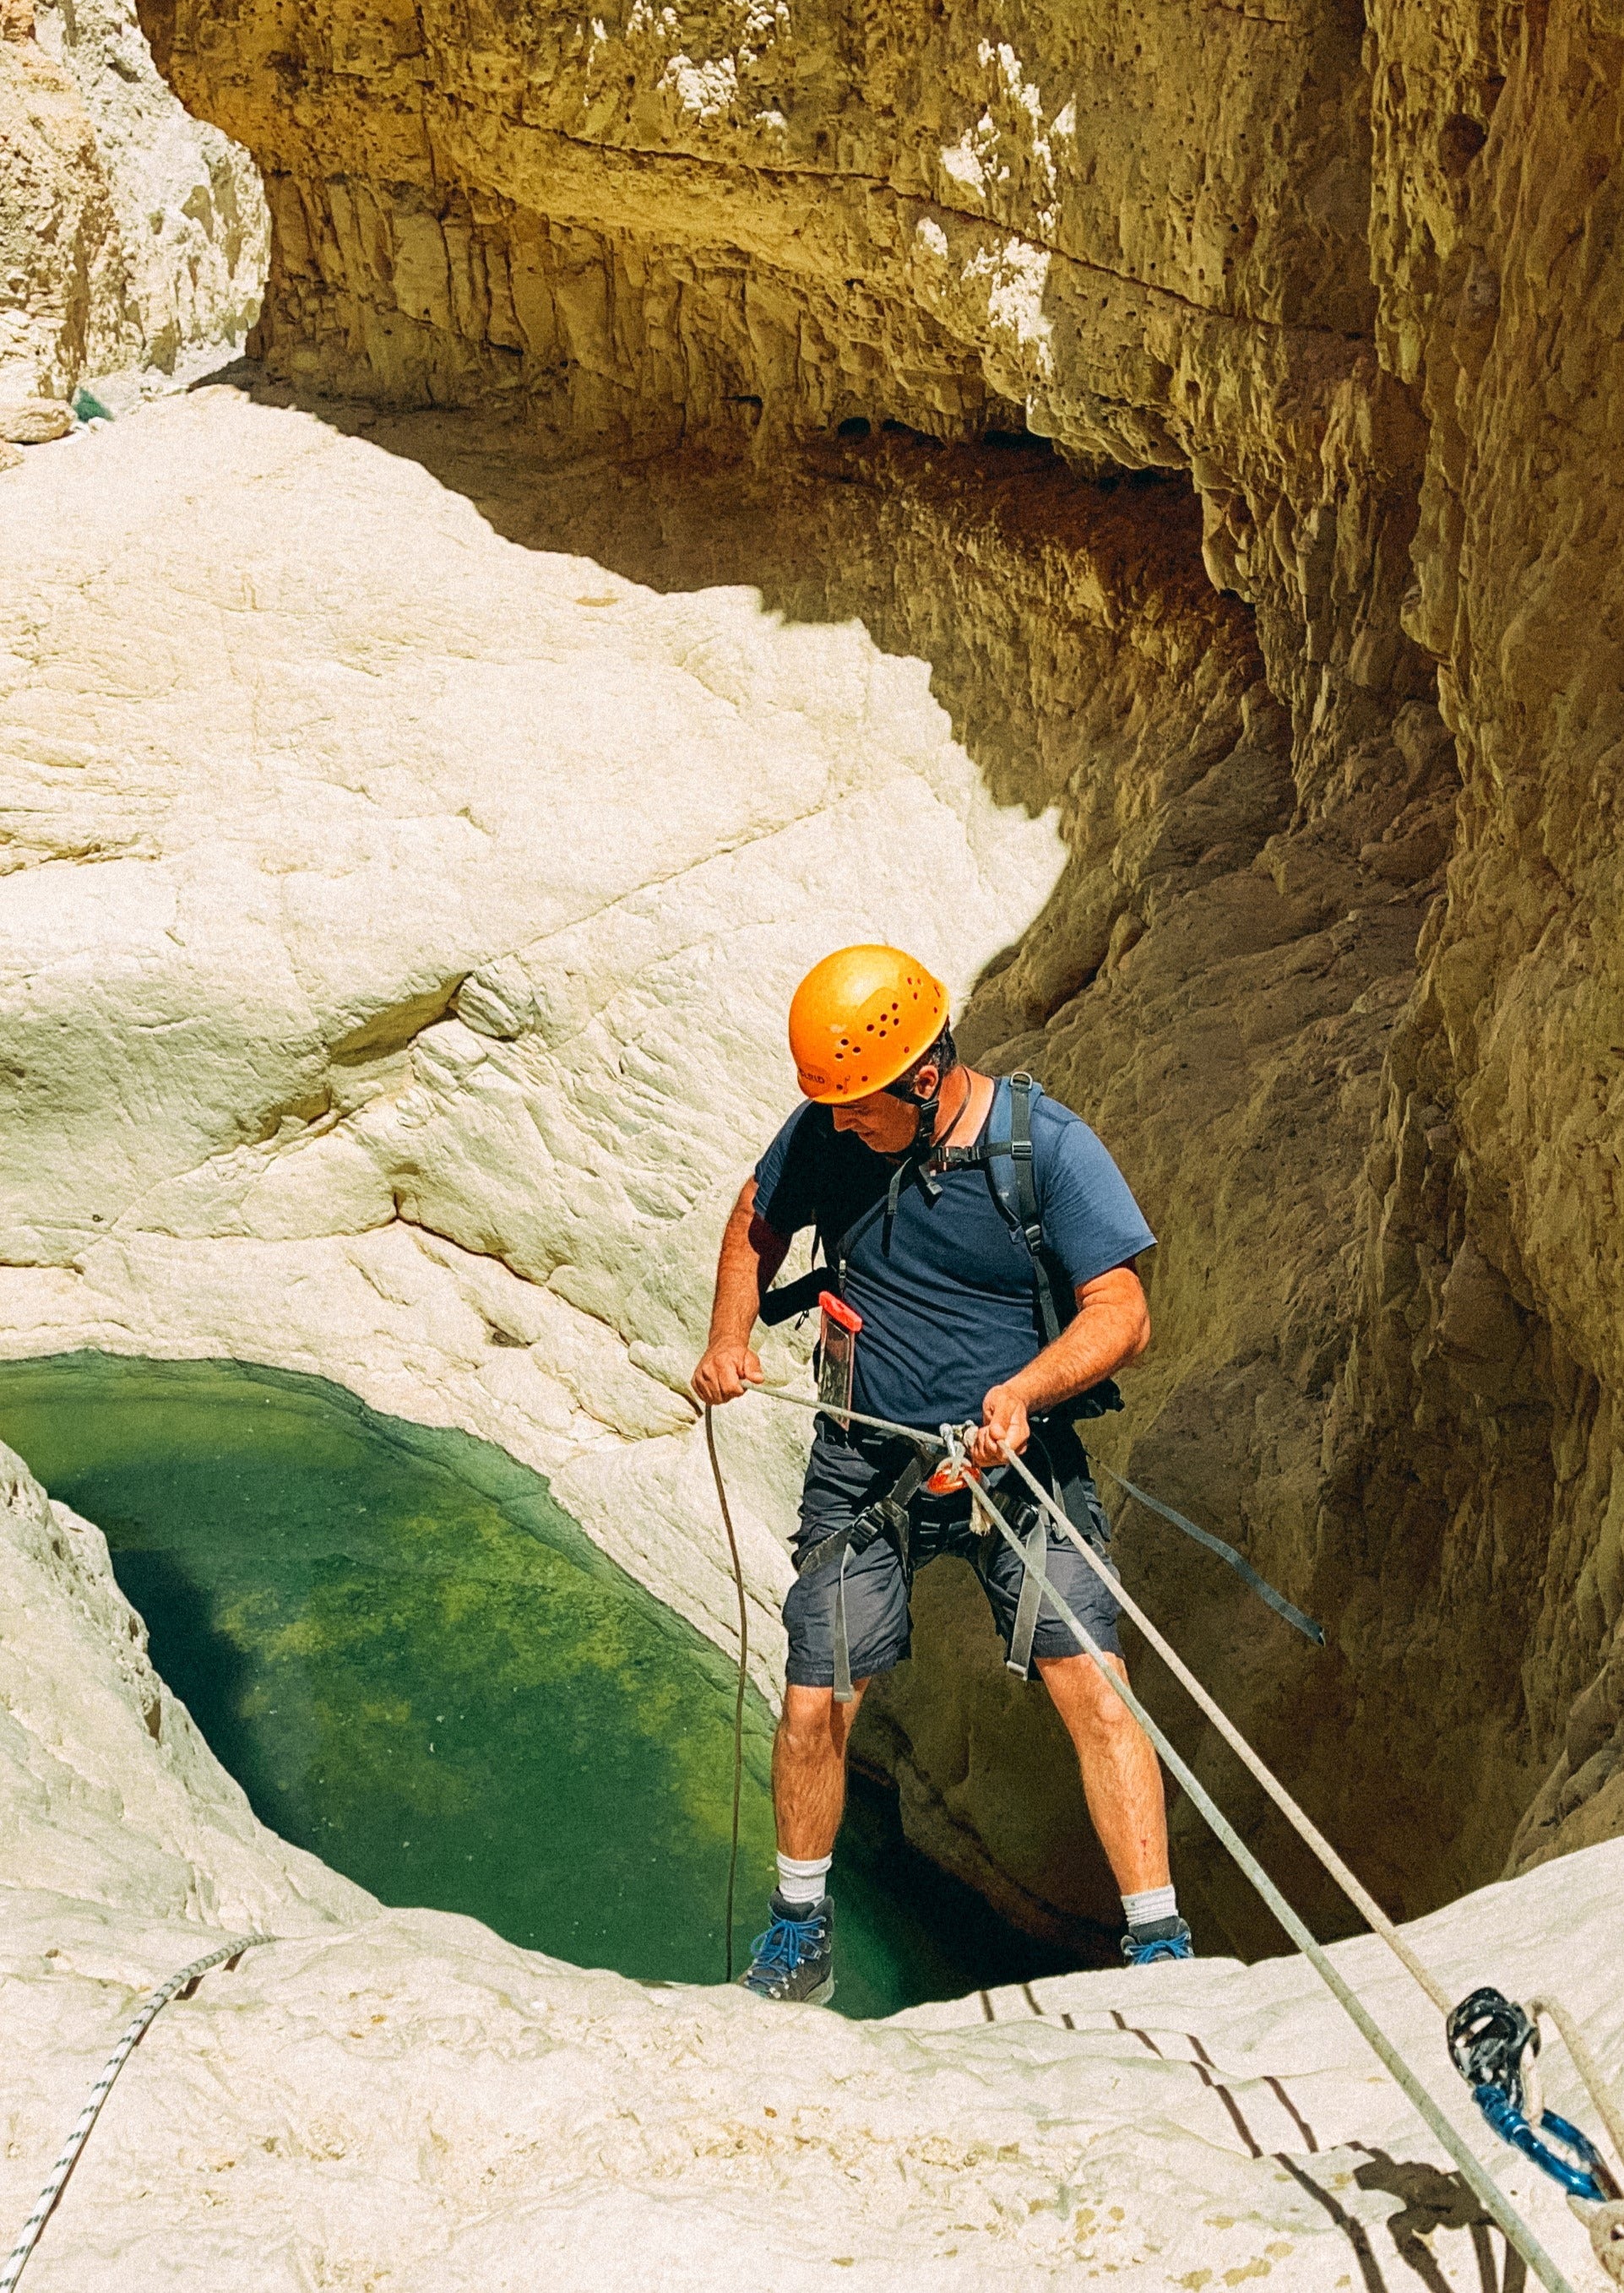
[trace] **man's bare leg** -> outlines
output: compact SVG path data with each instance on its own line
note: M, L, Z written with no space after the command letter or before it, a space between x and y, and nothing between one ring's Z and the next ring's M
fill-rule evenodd
M1121 1893L1125 1895L1166 1886L1170 1878L1163 1778L1155 1750L1126 1706L1101 1677L1092 1659L1080 1654L1064 1658L1037 1658L1037 1668L1076 1748L1088 1811ZM1107 1656L1104 1660L1125 1682L1127 1670L1119 1657Z
M844 1807L846 1749L851 1728L868 1681L856 1681L851 1704L836 1704L831 1689L787 1686L782 1714L775 1738L772 1761L772 1783L778 1846L782 1855L812 1861L832 1852Z

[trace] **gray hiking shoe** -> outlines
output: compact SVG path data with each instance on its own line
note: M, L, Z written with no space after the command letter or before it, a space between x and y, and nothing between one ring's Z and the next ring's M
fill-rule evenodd
M768 1928L752 1942L752 1962L738 1983L757 1996L774 2000L821 2005L831 1999L835 1988L832 1946L833 1906L828 1895L812 1904L789 1904L775 1891L770 1902L771 1920Z
M1184 1919L1176 1916L1137 1928L1130 1928L1120 1941L1123 1957L1129 1965L1143 1965L1167 1961L1187 1960L1194 1957L1192 1932Z

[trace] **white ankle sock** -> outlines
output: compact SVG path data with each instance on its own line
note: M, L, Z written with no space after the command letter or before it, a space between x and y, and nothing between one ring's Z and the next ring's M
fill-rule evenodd
M780 1853L776 1858L779 1876L779 1892L785 1901L797 1906L819 1901L827 1892L825 1882L832 1866L832 1854L818 1859L798 1860Z
M1127 1922L1130 1929L1139 1929L1177 1916L1176 1887L1169 1885L1122 1895L1121 1900Z

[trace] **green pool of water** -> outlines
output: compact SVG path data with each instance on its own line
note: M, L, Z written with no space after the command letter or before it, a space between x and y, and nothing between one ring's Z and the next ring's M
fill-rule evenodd
M718 1981L731 1799L733 1672L716 1649L595 1550L536 1476L489 1444L384 1417L326 1381L227 1362L165 1363L85 1353L0 1365L0 1434L55 1495L104 1529L121 1587L148 1623L153 1660L265 1822L392 1904L426 1906L474 1915L515 1943L643 1979ZM859 1784L841 1843L838 1886L839 2007L859 2017L1030 1974L1057 1962L903 1846L886 1796ZM747 1713L738 1949L759 1924L772 1872L769 1712L752 1693Z

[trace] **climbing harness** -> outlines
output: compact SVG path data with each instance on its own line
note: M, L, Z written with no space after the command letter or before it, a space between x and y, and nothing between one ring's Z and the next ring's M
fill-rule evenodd
M898 1458L909 1445L895 1480L847 1526L810 1546L796 1564L798 1576L812 1575L839 1561L841 1570L835 1614L836 1697L844 1703L852 1697L844 1600L845 1567L851 1554L860 1554L883 1535L894 1545L909 1587L914 1571L909 1503L922 1485L926 1487L931 1461L943 1446L939 1438L809 1397L762 1388L767 1398L896 1437L882 1457ZM1324 1633L1256 1571L1236 1550L1129 1483L1131 1492L1232 1565L1273 1609L1318 1645L1323 1645ZM1030 1567L1023 1573L1006 1664L1013 1674L1028 1679L1040 1597ZM1041 1515L1023 1505L1013 1514L1018 1530L1032 1551L1040 1553L1047 1542ZM1063 1499L1080 1503L1081 1473L1070 1470L1063 1454L1054 1461ZM1070 1425L1038 1420L1032 1427L1040 1442L1062 1442ZM1059 1512L1073 1542L1085 1541L1073 1522ZM1073 1435L1079 1465L1087 1464ZM1192 1681L1185 1681L1195 1696L1203 1693Z
M847 1567L853 1554L860 1555L883 1535L894 1546L907 1582L911 1584L913 1560L909 1505L930 1470L927 1455L915 1445L889 1487L863 1509L851 1524L812 1544L796 1563L798 1576L811 1576L838 1562L834 1631L835 1701L847 1705L854 1700L846 1603Z
M274 1938L253 1934L236 1938L188 1965L143 1998L92 2089L18 2241L0 2271L0 2293L12 2293L74 2167L109 2091L129 2055L162 2008L209 1970L223 1963L231 1967L246 1950L267 1944Z
M739 1644L733 1722L731 1835L724 1916L725 1980L731 1983L733 1976L733 1930L740 1821L743 1753L743 1722L748 1666L747 1606L740 1556L715 1439L712 1406L704 1406L704 1424L707 1450L728 1544L739 1611Z
M998 1535L1038 1580L1039 1592L1138 1723L1186 1795L1444 2148L1523 2261L1550 2293L1573 2293L1568 2280L1389 2039L1124 1679L1120 1678L1047 1576L1044 1551L1023 1546L984 1488L965 1453L964 1441L979 1429L944 1425L936 1439L910 1428L851 1412L847 1419L910 1439L960 1471L991 1533ZM1098 1571L1109 1578L1112 1593L1339 1886L1442 2012L1451 2013L1447 1995L1394 1924L1140 1608L1110 1573L1018 1454L1006 1448L1005 1460L1029 1486L1036 1502ZM816 1401L757 1386L765 1398L816 1409ZM1594 2094L1600 2091L1600 2072L1574 2054ZM1597 2190L1607 2169L1581 2135L1584 2151L1596 2158ZM1592 2237L1599 2257L1610 2225L1599 2224ZM1603 2115L1616 2140L1618 2130L1610 2102ZM1546 2112L1543 2131L1556 2135Z

